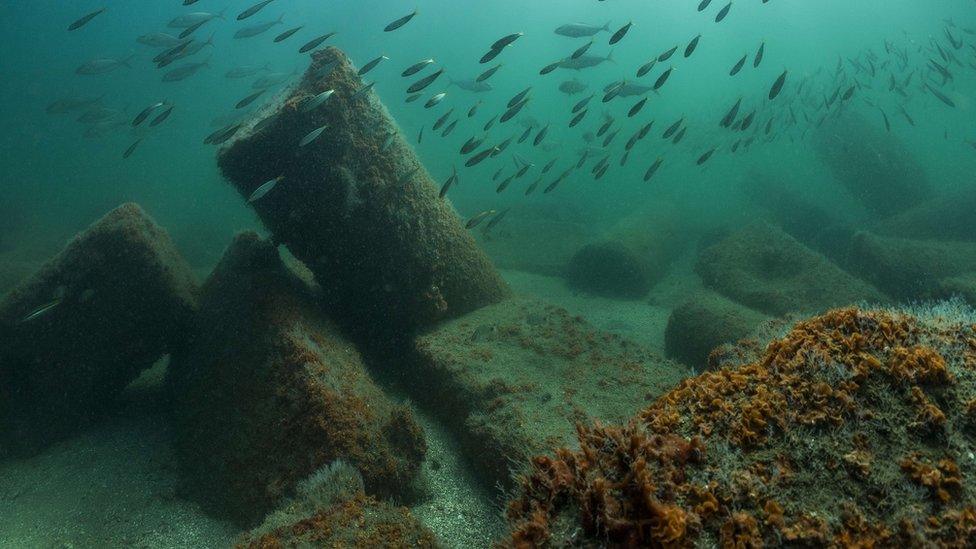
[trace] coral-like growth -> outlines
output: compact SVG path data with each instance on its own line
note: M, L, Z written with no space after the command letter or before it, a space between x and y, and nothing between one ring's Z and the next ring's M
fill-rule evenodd
M976 504L973 417L973 397L976 386L976 330L969 313L955 322L934 316L847 308L798 323L785 337L772 341L758 360L687 379L621 427L578 427L579 451L560 449L551 456L535 458L507 510L512 532L505 545L520 547L596 543L620 546L702 546L751 547L788 544L822 546L969 546L976 537Z

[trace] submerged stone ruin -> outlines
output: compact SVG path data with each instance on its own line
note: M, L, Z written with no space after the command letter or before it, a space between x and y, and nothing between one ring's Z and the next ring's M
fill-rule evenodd
M393 403L371 379L357 350L319 308L318 299L306 283L283 264L276 248L253 233L239 234L203 287L195 337L184 351L174 356L166 380L173 399L177 452L185 474L185 490L210 507L247 525L256 522L293 491L297 483L319 468L339 458L360 471L368 494L387 497L405 494L427 452L425 439L409 408Z
M506 285L460 223L450 204L438 198L438 189L381 103L358 76L347 57L335 47L314 53L312 65L299 83L220 151L218 162L223 173L245 198L271 179L282 178L275 188L252 205L277 242L285 245L315 273L331 313L345 328L359 332L408 332L500 300L509 293ZM305 101L327 90L336 91L324 104L309 112L302 112ZM301 148L299 144L310 132L325 125L326 129L315 141Z
M166 234L138 205L124 203L75 237L65 249L0 301L0 454L33 452L101 417L114 403L116 398L133 379L186 340L196 306L196 280Z
M906 210L933 196L931 186L923 169L914 159L910 151L896 138L879 130L861 116L850 110L841 115L826 121L813 135L812 141L814 149L821 160L830 170L836 179L865 209L881 217L889 216Z

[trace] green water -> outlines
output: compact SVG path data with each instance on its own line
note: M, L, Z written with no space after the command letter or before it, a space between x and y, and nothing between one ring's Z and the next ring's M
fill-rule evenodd
M338 33L324 44L338 46L359 66L381 55L389 56L366 76L436 182L444 182L456 167L460 182L447 195L462 220L487 210L511 212L495 231L517 243L526 220L548 215L577 224L586 242L636 212L658 208L681 219L675 237L691 248L649 298L609 301L567 290L554 273L505 273L518 292L533 292L588 313L603 328L621 332L663 352L663 326L671 307L701 285L690 267L701 235L710 240L758 217L783 225L794 237L828 256L847 245L817 232L820 217L790 229L790 221L809 212L776 206L781 195L828 214L848 235L933 198L959 192L972 197L976 157L976 6L969 0L734 0L725 20L714 21L728 0L715 0L701 13L695 0L362 0L358 1L276 0L245 22L234 19L252 0L201 0L187 7L179 0L0 0L0 161L4 173L0 201L0 271L22 264L37 267L57 252L70 237L122 202L137 202L169 233L195 272L205 277L237 231L264 230L257 216L218 172L215 147L203 144L203 138L253 109L234 109L259 76L294 72L254 103L253 111L298 80L310 61L298 46L327 31ZM225 10L227 14L204 25L192 35L214 43L191 58L157 69L150 60L163 49L137 43L136 37L155 32L180 33L166 24L182 13ZM590 40L556 35L555 27L577 21L610 28L596 34L588 55L613 57L593 69L540 71ZM887 166L894 157L917 178L891 181L890 194L914 196L893 211L878 212L872 198L887 194L877 171L844 180L842 167L874 162ZM52 102L99 96L98 106L114 110L103 132L77 120L93 107L49 114ZM458 150L470 137L487 135L483 147L515 137L505 153L469 169ZM432 72L432 67L405 79L400 72L426 57L447 71L416 102L405 102L407 85ZM674 71L660 89L637 96L604 98L606 86L622 81L651 87L668 67ZM171 116L156 127L130 123L141 110L161 100L175 106ZM101 75L78 75L75 69L93 59L131 57L130 65ZM503 67L488 80L493 90L476 94L448 84L450 79L471 79L500 62ZM510 98L529 87L530 100L515 118L484 131L485 123L506 111ZM188 61L208 61L198 73L180 82L162 82L162 75ZM512 33L525 33L491 62L477 62L493 42ZM234 39L235 31L282 16L285 22L254 38ZM741 131L718 124L739 99L737 122L754 112L752 126ZM513 157L535 165L502 193L497 184L517 170ZM569 128L573 105L593 93L584 121ZM240 65L268 66L250 78L230 79L224 73ZM449 110L456 129L444 138L431 126ZM678 50L639 79L637 69L673 46ZM384 26L417 8L419 14L400 29L384 33ZM109 8L75 31L66 30L73 20L102 7ZM680 118L685 136L678 144L661 135ZM571 97L558 88L572 78L588 87ZM615 139L603 147L605 136L593 137L609 116ZM626 140L652 121L654 126L626 153ZM828 155L815 145L820 138L861 146L836 145ZM784 71L787 76L780 95L770 100L770 88ZM609 45L611 34L630 22L632 26L618 44ZM757 179L778 192L745 192ZM296 25L304 27L278 44L271 39ZM447 91L441 104L425 109L427 98ZM594 178L593 167L604 158L608 166L602 177ZM551 192L542 191L564 171L569 175ZM744 54L748 60L736 76L728 72ZM686 44L700 34L697 50L685 57ZM976 241L976 235L955 232L952 240ZM752 61L761 43L765 54L757 68ZM19 508L20 521L38 520L27 510ZM644 97L647 103L631 118L627 113ZM644 174L660 158L660 168L650 179ZM546 138L534 146L540 127L548 127ZM526 196L527 186L539 178L539 189ZM525 143L514 142L532 125ZM128 159L122 153L142 139Z

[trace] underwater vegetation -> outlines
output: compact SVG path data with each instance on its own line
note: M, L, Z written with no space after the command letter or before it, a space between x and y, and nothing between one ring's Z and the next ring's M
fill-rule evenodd
M976 500L973 493L976 361L976 327L973 315L951 317L928 312L917 316L905 311L845 308L797 323L784 337L773 340L754 362L732 365L685 380L623 424L578 425L578 450L562 449L533 459L532 472L523 478L507 510L512 535L506 545L517 547L605 544L624 546L723 546L746 547L790 545L831 546L968 546L976 533Z

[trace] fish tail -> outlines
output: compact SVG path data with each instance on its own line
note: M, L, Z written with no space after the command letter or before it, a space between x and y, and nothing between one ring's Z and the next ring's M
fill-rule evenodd
M614 51L615 50L611 49L607 56L606 60L610 62L612 62L616 64L616 61L617 60L613 59L613 55Z

